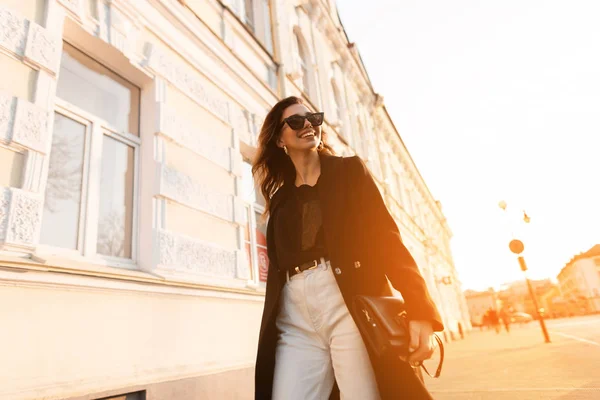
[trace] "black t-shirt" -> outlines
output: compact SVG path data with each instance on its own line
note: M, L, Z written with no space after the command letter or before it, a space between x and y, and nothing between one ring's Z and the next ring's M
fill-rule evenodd
M291 269L306 262L321 258L322 257L327 257L327 251L322 223L321 209L318 194L318 181L315 186L303 185L297 187L293 185L291 189L292 195L289 199L289 204L281 209L278 217L287 229L285 230L289 237L278 240L277 247L282 246L286 247L283 252L286 256L282 267Z

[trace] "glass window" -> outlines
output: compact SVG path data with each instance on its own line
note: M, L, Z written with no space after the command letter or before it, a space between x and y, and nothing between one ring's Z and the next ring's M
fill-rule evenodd
M302 89L307 95L311 95L310 79L309 64L309 58L305 47L303 44L301 39L297 33L295 36L296 42L296 46L298 53L298 58L302 74Z
M261 43L271 55L273 52L273 42L271 16L270 0L230 0L229 3L232 11L239 19L252 33L257 41ZM193 8L196 7L192 4L188 6Z
M254 203L264 207L266 203L264 198L260 192L260 189L256 185L252 173L252 164L246 161L243 163L242 180L242 197L246 202L250 203Z
M350 144L350 135L348 134L346 125L344 109L344 102L340 91L334 80L332 78L331 83L333 98L333 102L335 113L336 118L339 125L339 132Z
M251 207L247 205L246 210L246 214L247 222L244 228L244 247L246 252L246 256L250 266L251 275L251 279L255 281L255 270L254 266L255 266L254 258L253 245L253 241L251 233L251 228L252 222L251 224L252 216Z
M131 258L132 252L132 236L134 180L134 148L104 134L103 142L102 166L100 182L100 203L98 221L97 252L104 255L118 257Z
M86 256L135 261L135 231L137 155L140 143L139 135L139 89L72 47L65 44L58 83L58 93L43 212L40 243L58 250L63 248Z
M89 14L92 18L97 19L98 19L98 4L97 0L88 0L88 8Z
M88 126L56 112L55 116L48 175L46 186L40 241L43 243L63 248L76 250L80 249L81 209L82 192L84 172L84 155Z
M119 131L139 135L139 113L140 89L65 42L62 55L57 90L57 96L66 101L102 119Z
M244 0L244 21L249 28L254 32L256 31L255 21L254 14L254 1L252 0Z
M262 8L262 16L264 35L264 43L269 53L273 53L273 42L272 35L271 18L269 0L261 0Z
M332 82L333 104L334 106L335 116L338 121L341 122L342 118L341 99L338 89L334 82Z
M251 172L252 166L247 160L243 163L242 184L242 191L241 196L245 202L246 200L247 224L244 228L244 245L251 272L251 279L257 283L266 283L269 263L267 250L266 231L267 226L262 215L265 209L265 201L263 196L258 192Z

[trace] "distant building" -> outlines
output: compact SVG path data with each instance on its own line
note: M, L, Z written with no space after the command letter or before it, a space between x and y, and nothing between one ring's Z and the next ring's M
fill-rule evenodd
M586 252L575 256L566 264L557 276L562 294L569 305L570 314L576 315L600 312L600 245L599 243Z
M569 315L569 308L568 303L563 296L559 285L553 285L550 289L541 295L539 299L541 308L544 310L544 316L548 318L556 318L565 317Z
M483 317L487 310L491 308L496 310L499 309L499 300L496 292L491 287L488 291L480 292L469 290L465 291L465 297L471 319L472 326L480 326L483 322Z
M502 306L515 312L525 312L535 317L537 313L527 285L527 281L523 280L510 283L504 285L503 289L498 293L498 297L502 305ZM538 301L538 305L542 308L541 304L539 304L540 298L552 288L553 284L550 279L546 279L542 280L530 280Z

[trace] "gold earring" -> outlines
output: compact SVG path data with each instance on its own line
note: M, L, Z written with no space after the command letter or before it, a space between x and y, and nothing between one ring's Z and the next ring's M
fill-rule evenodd
M324 144L323 141L320 141L319 145L318 146L318 150L322 150L324 148Z
M286 155L290 154L288 152L287 146L284 145L283 147L284 151L286 154Z

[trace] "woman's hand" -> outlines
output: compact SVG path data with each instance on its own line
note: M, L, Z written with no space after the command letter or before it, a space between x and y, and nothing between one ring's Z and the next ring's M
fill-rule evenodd
M434 351L434 333L432 323L428 321L411 320L409 323L409 328L410 338L408 362L412 364L419 364L424 360L431 358Z

